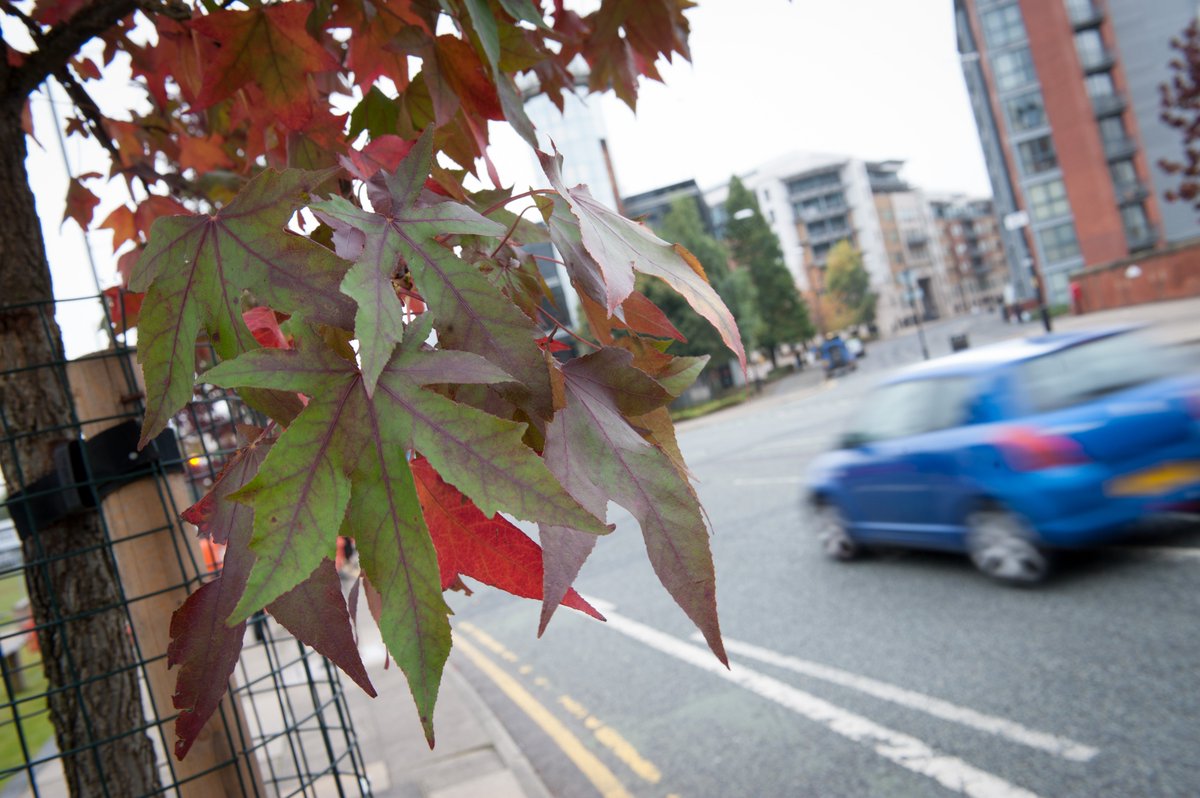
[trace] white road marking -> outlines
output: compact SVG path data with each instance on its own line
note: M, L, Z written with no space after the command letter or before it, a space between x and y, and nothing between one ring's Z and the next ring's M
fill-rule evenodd
M1124 547L1108 547L1105 551L1116 554L1129 555L1151 559L1177 561L1195 561L1200 560L1200 549L1191 547L1155 547L1128 546Z
M659 651L735 684L811 720L848 739L871 747L877 754L910 771L933 779L944 787L972 798L1037 798L1036 794L977 768L958 758L939 752L917 738L885 727L775 679L734 663L728 670L708 651L610 611L606 611L607 627Z
M801 476L786 476L784 477L748 478L735 478L732 484L736 486L754 486L769 485L792 484L804 484L805 478Z
M829 666L785 655L748 643L725 639L727 651L801 674L842 686L949 721L1002 737L1016 743L1041 750L1072 761L1083 762L1091 760L1099 753L1098 749L1057 735L1028 728L1012 720L986 714L924 694ZM692 640L704 640L698 634Z

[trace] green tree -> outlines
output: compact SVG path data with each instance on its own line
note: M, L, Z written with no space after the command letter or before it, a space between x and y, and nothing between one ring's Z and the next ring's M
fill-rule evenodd
M727 252L723 244L705 230L696 202L688 197L675 200L656 232L667 241L680 244L696 256L711 283L735 317L745 348L754 349L762 325L757 306L757 295L746 273L730 272ZM671 351L679 355L696 356L700 355L729 356L729 351L716 330L693 310L680 296L658 280L644 279L640 286L643 293L662 309L667 317L688 340L673 345Z
M725 238L731 257L738 267L747 270L756 291L762 326L759 344L767 348L773 365L777 364L778 345L810 338L815 332L806 304L785 264L778 240L761 212L756 198L735 175L731 180L725 208L728 219Z
M827 263L825 282L827 291L847 312L847 317L835 326L846 326L852 324L869 324L874 322L877 296L870 289L870 276L863 263L861 252L852 246L849 241L844 240L837 243L830 252Z

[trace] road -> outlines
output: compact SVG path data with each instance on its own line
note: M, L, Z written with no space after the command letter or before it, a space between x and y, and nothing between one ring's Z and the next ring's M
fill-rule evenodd
M607 625L561 609L543 639L535 640L538 606L486 589L454 598L458 666L505 724L555 796L821 796L1107 796L1200 796L1200 694L1195 677L1200 655L1200 529L1168 526L1160 537L1069 558L1051 582L1036 589L1011 589L988 582L961 557L897 552L847 564L827 562L819 553L800 497L805 464L833 441L866 386L889 368L921 358L915 335L877 343L859 372L827 384L808 374L777 384L766 398L682 426L680 440L712 524L722 629L735 667L726 672L696 639L694 629L658 583L647 562L636 523L618 507L609 506L617 531L600 543L576 585L605 605ZM973 344L1019 331L986 316L931 327L928 338L934 355L946 352L948 335L969 325Z

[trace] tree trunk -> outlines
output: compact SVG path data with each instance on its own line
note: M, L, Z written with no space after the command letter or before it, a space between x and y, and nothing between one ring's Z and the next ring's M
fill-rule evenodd
M49 708L70 792L74 796L141 796L159 787L153 747L145 731L135 652L128 631L120 587L100 515L86 510L60 522L41 526L24 544L28 593L49 686ZM55 321L50 275L34 201L25 168L25 136L20 124L21 105L10 98L0 108L0 279L4 299L0 309L0 463L10 494L52 471L55 447L78 436L63 361L61 334Z

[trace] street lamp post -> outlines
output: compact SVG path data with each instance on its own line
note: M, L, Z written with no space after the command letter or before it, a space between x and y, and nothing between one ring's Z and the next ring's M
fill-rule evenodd
M906 295L916 323L918 336L922 352L923 357L926 361L930 358L925 337L920 313L916 304L916 298L917 294L920 289L914 287L912 279L912 269L906 269L902 274L902 279L906 289Z

